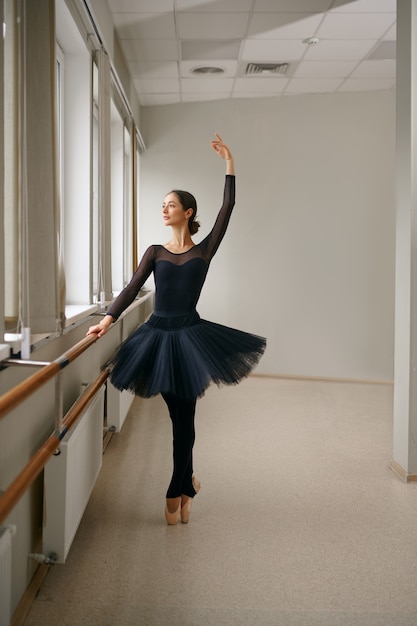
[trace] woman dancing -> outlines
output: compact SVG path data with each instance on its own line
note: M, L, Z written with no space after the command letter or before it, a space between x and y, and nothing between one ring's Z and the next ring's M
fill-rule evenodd
M212 230L200 243L195 244L191 237L198 232L199 224L196 219L197 205L194 196L187 192L179 190L172 191L165 197L162 207L162 215L165 225L172 227L172 237L166 245L152 245L146 250L132 279L115 300L100 323L89 328L87 334L96 333L100 338L134 299L152 272L155 280L155 309L149 320L138 328L120 347L113 361L110 381L120 390L127 389L142 397L151 397L160 393L167 405L173 428L173 473L166 495L165 517L169 525L189 522L192 500L201 488L193 473L193 449L195 438L194 419L197 398L202 396L211 382L218 384L235 384L248 375L258 362L266 347L266 340L261 337L201 319L195 309L212 259L224 237L235 202L235 182L234 159L229 148L217 133L211 144L213 149L226 162L226 178L222 205Z

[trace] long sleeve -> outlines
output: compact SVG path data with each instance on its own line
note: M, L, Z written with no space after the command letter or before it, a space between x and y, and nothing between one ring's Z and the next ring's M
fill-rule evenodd
M226 175L222 206L219 212L212 230L200 244L206 258L209 262L216 252L224 236L227 229L232 211L235 204L235 175Z
M154 263L155 253L154 246L150 246L145 252L141 260L137 269L128 285L121 291L119 295L112 304L107 312L107 314L112 316L116 320L126 308L131 304L146 281L154 269Z

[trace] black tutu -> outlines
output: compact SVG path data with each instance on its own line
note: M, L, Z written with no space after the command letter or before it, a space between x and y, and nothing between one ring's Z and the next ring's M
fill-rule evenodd
M142 397L151 397L161 393L172 394L181 398L193 398L202 396L210 383L233 385L248 375L257 364L266 348L266 339L258 336L201 319L196 310L186 315L167 317L154 314L142 325L121 345L112 361L110 379L114 386L120 390L129 390Z

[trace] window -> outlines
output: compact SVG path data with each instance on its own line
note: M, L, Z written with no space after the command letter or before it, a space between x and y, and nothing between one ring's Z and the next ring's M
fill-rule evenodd
M64 161L63 156L64 134L63 122L64 118L64 53L58 44L56 47L56 83L57 105L57 132L58 172L58 183L60 191L63 192L64 188ZM63 218L60 221L60 239L61 245L63 248Z
M67 305L88 305L92 303L92 255L90 255L90 242L93 222L92 213L91 139L93 135L91 110L92 104L92 56L80 34L73 19L63 0L56 2L57 12L57 36L58 42L57 65L57 93L59 117L59 172L61 211L61 229Z
M133 243L132 176L132 139L128 128L119 109L112 99L111 114L111 238L112 286L115 293L119 292L127 283L131 277L133 269L132 257Z
M64 0L57 0L57 36L59 47L57 58L57 95L60 113L60 183L62 203L62 233L67 305L96 305L110 299L123 288L130 278L133 270L133 249L135 240L133 210L132 122L126 103L115 81L107 53L102 49L90 50L78 31Z

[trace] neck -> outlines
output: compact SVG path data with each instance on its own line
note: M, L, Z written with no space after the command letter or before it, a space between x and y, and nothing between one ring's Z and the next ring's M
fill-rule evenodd
M176 247L181 248L193 245L193 242L187 226L187 229L178 229L172 228L172 236L170 242L170 244Z

